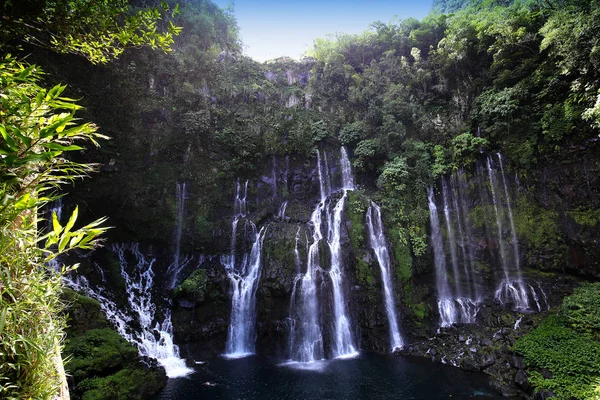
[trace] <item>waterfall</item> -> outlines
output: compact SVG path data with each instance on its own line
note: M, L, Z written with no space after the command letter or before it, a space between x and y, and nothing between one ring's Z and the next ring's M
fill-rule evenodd
M441 179L441 187L445 226L444 233L440 228L440 222L433 188L429 188L428 197L431 225L431 244L433 248L438 296L438 306L442 327L457 323L471 323L475 321L483 300L483 277L476 267L474 248L476 244L471 226L467 217L471 211L467 202L468 188L464 178L463 171L459 170L456 174ZM495 299L503 305L510 305L517 311L541 311L548 306L544 291L538 283L537 287L524 281L521 271L521 259L516 231L508 180L505 174L502 156L498 152L496 161L491 155L487 157L484 163L477 164L477 175L480 182L476 189L481 204L491 204L493 209L491 221L483 220L488 243L497 242L497 262L501 276L494 292ZM452 276L449 281L448 258L452 264ZM451 289L452 277L454 285ZM494 245L487 248L494 249Z
M236 262L236 251L237 229L239 220L247 215L247 201L248 181L242 186L237 180L236 185L236 192L234 200L234 213L232 224L231 253L221 258L222 264L224 265L232 286L231 305L231 314L227 340L225 356L229 358L239 358L254 354L256 337L256 293L261 274L261 257L265 231L264 226L258 233L254 224L250 221L245 221L245 226L250 226L253 239L252 247L249 254L244 254L240 262Z
M333 187L327 153L324 151L321 159L321 152L317 150L317 164L320 198L311 215L312 241L308 247L306 272L297 278L290 311L290 318L294 320L290 337L290 360L306 363L320 360L325 357L322 328L320 320L318 289L326 272L321 268L319 245L325 238L331 252L331 267L328 274L332 284L333 311L331 352L335 358L343 358L355 356L358 352L352 335L351 322L346 309L343 279L341 241L342 215L348 191L355 189L352 173L346 150L341 147L342 196L332 210L328 199ZM301 262L298 254L296 249L296 261ZM324 228L327 228L327 236L324 237Z
M261 259L262 247L264 239L265 229L264 227L255 235L255 239L249 256L245 254L240 272L236 271L235 265L230 264L225 266L233 287L231 316L226 347L227 348L225 356L229 358L240 358L254 353L256 334L255 330L256 326L256 293L261 272Z
M342 172L342 188L346 190L354 190L355 188L354 181L352 173L351 164L348 158L347 151L343 145L341 148L341 160L340 160Z
M463 171L459 169L456 177L453 181L456 192L458 199L460 206L456 206L459 222L459 226L462 224L464 232L464 238L462 241L463 250L466 246L465 255L467 258L471 273L467 270L467 264L465 261L465 268L467 277L472 283L472 294L477 300L481 299L481 289L482 287L481 276L475 268L475 257L473 249L473 235L472 230L467 218L470 211L465 198L466 185L463 176Z
M300 300L298 318L300 323L290 336L291 344L290 358L295 361L306 362L312 362L324 358L323 338L321 327L319 323L319 314L316 275L322 271L320 264L319 244L323 237L321 229L321 217L325 206L325 202L328 195L328 186L325 180L319 151L317 149L317 168L319 180L320 200L311 215L312 235L312 242L309 246L307 257L307 270L300 280ZM296 253L296 262L300 262L299 255Z
M334 332L333 353L335 358L350 357L354 356L358 354L352 336L349 318L347 314L345 298L342 285L343 277L341 266L342 261L341 240L341 232L342 214L347 196L347 189L344 188L342 197L338 201L334 208L332 222L329 228L328 242L331 254L331 267L329 273L332 282L332 286L334 306ZM344 179L343 183L346 188L349 183Z
M276 218L281 221L283 221L285 220L285 216L286 210L288 203L289 202L285 201L280 205Z
M167 275L169 280L167 288L172 289L177 285L180 272L191 262L191 257L184 257L182 260L180 254L184 215L185 211L185 201L187 197L186 182L181 183L177 183L176 187L177 207L177 223L175 235L175 241L174 258L172 263L167 270Z
M518 248L518 242L514 225L511 203L505 176L501 156L498 155L502 178L507 212L509 217L509 225L512 242L513 252L513 263L514 267L511 272L508 262L508 256L506 253L503 231L502 219L499 210L501 205L496 191L499 184L493 164L492 156L487 158L487 166L490 188L495 212L499 246L499 250L503 271L504 277L501 281L495 293L495 298L503 304L513 301L515 309L522 310L526 310L530 309L529 300L526 286L521 278L520 265L520 256Z
M155 259L146 257L139 249L139 244L113 244L110 249L118 256L121 269L121 275L125 282L128 306L127 312L119 308L114 301L109 298L109 294L103 288L92 289L85 277L79 276L73 279L66 277L66 283L77 291L83 291L100 302L102 310L121 336L130 342L137 346L140 356L156 359L159 364L164 367L169 378L181 377L189 374L193 371L185 366L185 361L180 358L178 346L174 344L170 310L165 310L163 322L158 322L156 315L157 307L152 298L152 291L154 287L154 276L153 267ZM129 265L128 258L129 254L135 261L135 265Z
M440 230L438 213L433 191L433 187L428 188L428 203L430 214L431 236L431 242L434 253L434 261L436 273L436 283L438 295L438 308L440 315L442 327L449 326L457 322L457 313L448 282L446 260L442 236Z
M331 256L331 265L329 273L332 283L332 287L334 306L334 341L332 345L333 354L335 358L343 358L356 356L358 353L352 336L350 319L347 314L345 297L343 289L342 255L341 242L341 235L342 215L348 191L355 189L354 184L351 167L345 147L342 146L340 163L342 171L342 186L343 194L336 204L332 214L329 207L326 209L329 221L328 240Z
M380 267L384 290L384 297L390 332L391 351L403 348L403 341L398 328L397 316L391 276L391 264L390 257L384 234L380 208L373 202L371 202L366 216L371 246L374 251Z
M444 213L448 238L447 242L450 249L452 266L453 270L453 275L455 282L455 293L458 298L463 297L459 271L458 258L456 250L456 241L454 233L452 226L452 222L450 214L450 208L447 184L445 180L442 180L442 188L444 207Z

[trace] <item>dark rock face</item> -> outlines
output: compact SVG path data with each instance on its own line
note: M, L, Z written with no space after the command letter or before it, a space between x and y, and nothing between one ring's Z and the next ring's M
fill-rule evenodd
M179 344L182 356L195 357L200 358L222 353L225 348L225 342L229 323L228 318L231 307L227 292L229 285L229 280L222 265L218 259L213 259L200 266L205 272L207 279L207 284L201 296L199 295L195 298L182 297L175 299L172 314L172 321L174 328L175 342Z
M438 320L431 252L420 258L410 255L412 274L405 282L400 280L400 265L394 243L390 241L397 306L401 329L407 346L402 353L426 357L465 369L484 372L490 375L499 391L508 397L531 392L523 359L513 354L510 349L515 340L535 327L539 315L521 314L510 311L510 303L502 307L489 298L482 306L475 324L437 330ZM287 358L290 333L290 299L296 275L306 272L307 246L312 240L309 221L312 211L319 201L319 183L314 159L280 158L266 163L262 176L249 184L249 218L259 227L265 227L262 270L257 292L257 352ZM579 190L588 190L587 202L594 203L599 183L597 178L590 178L586 189L578 185L566 191L553 192L553 185L560 186L582 166L574 163L560 178L540 180L533 199L515 183L519 193L514 196L515 221L520 240L524 229L529 229L528 215L559 209L551 223L545 218L533 222L539 229L524 237L520 245L524 266L556 271L557 253L569 247L569 270L587 276L595 276L593 264L589 257L597 251L598 226L593 224L571 211L582 205L563 196L580 196ZM364 220L367 201L363 194L352 193L347 200L341 235L345 295L355 338L361 350L389 352L389 333L379 267L370 246ZM231 219L222 222L217 238L221 242L211 264L200 266L207 270L210 292L200 301L183 297L176 300L172 317L177 341L183 356L193 357L224 352L231 306L229 281L218 255L228 253L231 231ZM492 235L476 227L473 232L475 262L481 265L484 284L493 288L495 281L492 265L498 265L497 254L499 245ZM524 279L540 284L549 298L543 300L543 308L560 303L563 297L571 292L574 280L563 276L558 279L540 276L533 269L524 271ZM331 297L323 294L320 298L321 317L326 353L331 340ZM325 272L329 269L329 249L324 241L320 244L321 264ZM330 284L325 273L323 281L319 286L322 293L330 293ZM297 237L300 263L296 262L294 251ZM287 204L285 215L280 215L280 207L285 200ZM330 201L335 202L340 196L333 195Z

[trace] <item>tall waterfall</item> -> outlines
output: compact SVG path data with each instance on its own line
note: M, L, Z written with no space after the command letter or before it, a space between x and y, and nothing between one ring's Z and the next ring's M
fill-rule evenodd
M177 223L175 235L174 258L172 263L167 270L168 288L172 289L177 285L180 272L190 263L192 257L181 257L181 240L183 228L183 224L185 209L185 203L187 196L187 187L185 182L181 183L177 183L176 187L177 209Z
M351 357L358 354L351 332L351 326L349 318L347 314L345 298L342 285L343 281L342 264L341 234L342 214L347 196L347 188L353 182L349 182L344 179L343 186L343 195L338 201L334 208L332 222L329 228L328 242L331 254L331 267L329 273L332 282L332 286L334 306L334 331L333 354L335 358L346 357ZM342 156L346 156L343 151Z
M438 308L440 315L440 325L444 327L457 323L474 323L482 300L476 295L479 291L478 274L474 267L472 251L464 248L471 245L465 242L465 232L471 233L467 227L465 210L466 204L459 208L459 199L461 192L456 178L452 177L450 181L442 180L442 194L444 209L444 217L446 230L445 241L439 225L439 218L433 188L429 188L428 198L431 226L431 243L434 250L438 296ZM451 290L448 274L446 248L450 249L450 259L452 266L452 279L454 283L454 291Z
M537 310L541 312L542 308L538 300L538 295L533 286L529 285L523 280L521 275L519 246L515 228L510 195L504 169L502 156L498 152L497 156L502 182L501 186L497 174L497 170L493 158L489 156L486 163L497 225L499 248L499 255L503 269L503 279L500 281L495 293L495 298L503 304L512 303L515 309L523 311L532 310L530 302L530 297L535 301ZM499 211L503 205L497 191L504 194L504 210L508 216L511 252L507 252L502 221L505 216Z
M236 261L236 251L237 231L239 220L247 215L247 199L248 180L242 187L238 181L236 185L236 192L234 202L234 214L232 225L231 254L227 256L222 257L222 261L232 285L231 314L225 356L229 358L239 358L254 354L256 338L256 293L261 274L262 260L262 249L265 233L264 226L258 233L254 224L250 221L245 221L245 225L250 227L253 243L250 253L243 255L242 260Z
M438 308L440 315L442 327L449 326L457 322L457 314L448 282L446 260L441 232L440 232L438 212L436 207L432 186L428 190L428 203L430 214L431 236L431 242L434 253L434 261L436 273L436 283L438 295Z
M520 311L539 311L548 306L544 292L540 285L532 285L523 279L520 266L521 260L516 232L508 181L505 174L502 156L498 153L496 157L488 156L484 162L477 165L478 187L475 191L478 195L480 204L489 204L492 211L490 220L484 219L483 229L492 246L481 246L476 242L468 216L471 211L466 198L468 189L462 170L441 179L441 198L444 213L445 231L441 229L435 196L431 187L428 194L431 225L431 242L434 252L441 327L458 323L473 323L484 298L482 273L476 269L474 247L481 251L492 251L491 255L497 255L498 271L500 275L497 279L498 285L494 293L495 299L504 305L509 305Z
M153 266L155 259L146 257L140 250L138 244L115 244L110 248L118 257L121 269L121 274L125 282L129 310L122 310L117 306L105 289L101 288L92 289L85 277L80 276L74 279L66 279L68 285L79 291L83 291L100 302L102 309L121 336L138 347L140 356L156 359L159 364L165 368L168 377L173 378L187 375L193 371L185 366L185 361L180 358L178 346L174 344L170 310L165 310L163 322L159 322L156 315L157 307L152 298L152 291L154 287L154 277ZM128 260L135 259L135 264L131 266Z
M299 275L294 287L290 316L294 321L290 338L290 357L293 361L308 362L319 360L325 357L318 291L322 286L324 276L329 274L333 298L333 311L331 352L335 358L351 357L358 354L352 333L352 325L347 312L344 292L341 243L342 215L348 191L354 189L351 167L346 150L342 147L340 151L341 180L342 196L337 202L332 210L329 198L334 186L331 179L332 175L326 153L317 151L317 167L319 182L320 200L311 214L312 240L308 248L306 273ZM327 242L331 255L331 269L325 272L320 264L321 257L319 246L324 238ZM327 236L323 236L326 228ZM297 312L293 311L296 306Z
M380 207L372 201L366 214L367 224L371 245L374 251L380 267L384 290L384 297L390 332L391 351L402 348L404 344L399 331L397 318L396 307L393 291L393 287L391 275L391 261L383 230Z
M320 200L311 215L312 235L312 242L309 246L307 257L307 266L306 271L300 280L300 296L294 297L294 301L299 298L299 311L296 318L300 323L295 326L290 335L290 351L291 359L295 361L308 362L324 359L323 335L319 321L320 316L317 289L317 274L321 275L322 271L320 264L319 244L323 237L321 229L321 221L328 193L327 183L325 182L320 152L317 150L317 165L320 193ZM298 252L296 254L296 262L300 261ZM290 307L295 307L293 302Z

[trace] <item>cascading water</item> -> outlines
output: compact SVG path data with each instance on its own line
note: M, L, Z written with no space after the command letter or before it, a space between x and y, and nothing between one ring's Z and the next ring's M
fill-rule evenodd
M152 291L154 284L154 274L153 270L154 258L149 259L142 254L138 244L115 244L111 248L118 258L121 266L121 274L125 282L129 312L125 312L118 307L114 301L110 300L106 290L101 288L92 289L85 277L80 276L72 279L66 277L66 283L76 290L85 292L92 297L98 300L109 321L111 321L121 336L138 347L140 356L156 359L159 364L165 368L166 373L169 378L181 377L189 374L194 371L186 367L185 361L180 358L179 349L173 342L173 328L171 322L170 310L166 310L162 323L157 321L156 312L157 307L152 298ZM135 265L130 266L127 260L129 254L136 260Z
M341 237L342 214L347 196L348 190L355 190L351 167L345 147L341 147L341 157L340 161L342 176L342 186L343 194L336 204L333 211L333 216L329 211L329 206L327 210L329 224L328 237L328 243L330 248L331 258L331 265L329 273L332 283L332 287L334 306L334 340L332 346L333 354L335 358L344 358L356 356L358 352L355 345L351 330L351 325L349 317L347 314L345 296L343 290L343 285Z
M434 253L434 261L436 273L436 283L438 295L438 309L440 314L441 324L442 327L447 327L457 322L457 313L448 282L447 273L447 268L442 236L439 225L439 219L432 186L428 190L428 203L430 214L431 236L431 242Z
M285 219L286 214L286 210L288 203L287 201L284 201L280 206L278 211L277 218L280 221L284 221Z
M308 248L306 272L298 279L293 296L290 315L295 321L290 336L290 360L306 363L320 360L325 357L322 328L320 324L318 289L318 282L322 283L325 273L320 264L319 245L324 238L323 229L327 228L327 242L331 255L331 267L328 274L331 280L333 303L332 337L331 352L335 358L343 358L352 357L358 354L352 333L351 322L346 309L343 280L341 242L342 215L348 191L355 188L350 164L346 150L341 147L341 186L343 193L332 211L328 199L333 186L326 153L317 152L317 167L319 182L320 200L311 214L312 240Z
M502 304L512 304L516 310L525 311L542 311L544 308L540 301L540 294L546 299L546 295L538 283L538 290L532 285L527 283L522 277L520 264L521 260L516 232L512 207L512 203L504 168L502 156L499 152L497 155L499 170L501 175L502 185L500 186L499 180L496 175L496 169L493 168L494 164L494 159L490 156L487 160L488 176L495 208L496 216L499 225L498 229L499 241L503 243L501 217L498 213L498 208L501 204L496 194L496 188L504 194L504 202L510 230L510 243L512 247L512 268L509 267L506 259L510 259L508 255L504 255L505 259L503 259L504 277L500 282L495 293L495 298ZM535 305L535 309L532 305L532 300ZM549 307L547 301L545 306Z
M225 356L229 358L239 358L254 354L256 338L256 293L261 274L262 258L262 249L265 233L264 226L258 233L254 224L250 221L244 222L251 227L253 242L250 253L243 256L241 262L236 263L236 250L237 226L240 218L245 217L247 212L247 199L248 182L247 180L242 188L238 180L236 184L236 193L234 201L234 214L232 225L231 254L223 257L221 261L225 268L232 285L231 314Z
M183 228L183 224L185 209L185 201L187 197L187 187L185 182L181 183L178 183L176 187L177 205L177 223L175 235L175 239L174 258L172 263L167 270L168 288L172 289L177 285L180 272L191 262L192 257L181 257L181 240Z
M331 254L331 267L329 273L332 282L332 286L334 306L334 332L333 353L335 358L351 357L358 354L352 337L350 320L347 314L345 298L342 284L343 280L343 276L341 268L342 259L341 242L341 232L342 214L347 196L347 182L344 182L344 188L342 196L334 208L332 222L329 228L328 242Z
M456 239L454 233L450 212L451 205L449 203L449 198L447 184L445 180L442 180L442 191L443 195L444 211L447 233L447 243L450 250L454 281L455 281L455 295L459 298L463 298L462 287L460 280L459 263L456 248Z
M225 266L233 287L232 298L232 308L225 355L229 358L239 358L254 354L255 349L256 329L256 293L261 272L261 256L265 230L264 226L255 236L254 242L249 256L245 256L242 262L242 267L240 272L236 271L235 265L230 264Z
M296 318L300 323L296 324L290 335L290 355L292 360L306 363L324 359L323 337L321 327L319 323L319 314L316 275L323 273L320 264L319 244L323 237L321 229L321 217L325 206L325 202L328 195L327 186L325 182L321 161L320 152L317 150L317 167L319 179L320 201L312 212L310 223L312 227L312 242L309 246L307 257L307 270L300 280L300 295L295 297L294 301L299 298L299 311ZM297 258L299 262L299 254L296 254ZM291 308L296 304L292 303Z
M432 187L429 191L429 204L432 232L431 243L433 247L439 300L438 304L442 327L457 323L474 323L482 301L482 275L477 269L473 247L497 249L497 261L502 275L494 297L502 304L510 304L518 311L540 311L545 307L540 300L545 294L538 283L539 289L528 283L521 276L519 247L516 233L508 182L504 170L502 156L497 153L497 163L490 155L483 164L478 164L477 171L479 180L488 182L488 189L482 184L478 185L480 201L493 206L492 219L483 225L490 241L498 246L482 247L477 245L467 217L470 211L466 198L467 189L462 171L441 179L442 196L445 225L445 232L440 231L438 212ZM450 281L454 283L452 291L448 278L449 273L453 274ZM449 261L452 266L451 272L447 269ZM446 254L448 249L448 261Z
M513 250L512 269L509 266L510 256L506 251L505 240L503 236L503 231L502 216L499 210L501 205L497 190L499 187L496 171L493 167L493 160L491 156L487 158L486 164L487 168L490 187L496 220L499 246L499 255L503 269L503 277L495 293L495 298L503 304L512 302L515 309L525 311L530 309L529 300L526 286L521 278L520 263L520 257L511 206L511 203L503 167L501 155L498 155L501 168L501 172L506 205L506 210L509 217L509 224Z
M371 202L366 216L371 246L374 251L380 267L384 290L384 297L390 332L391 351L403 348L403 341L399 331L397 317L391 274L391 264L390 257L384 234L380 208L373 202Z

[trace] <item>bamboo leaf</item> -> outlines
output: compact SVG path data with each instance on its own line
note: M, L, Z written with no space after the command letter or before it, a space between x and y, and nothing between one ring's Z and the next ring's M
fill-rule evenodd
M74 210L71 216L64 229L65 234L66 233L70 232L71 229L74 225L77 219L78 215L78 205Z
M8 308L4 308L1 315L0 316L0 335L2 335L6 321L7 314Z

